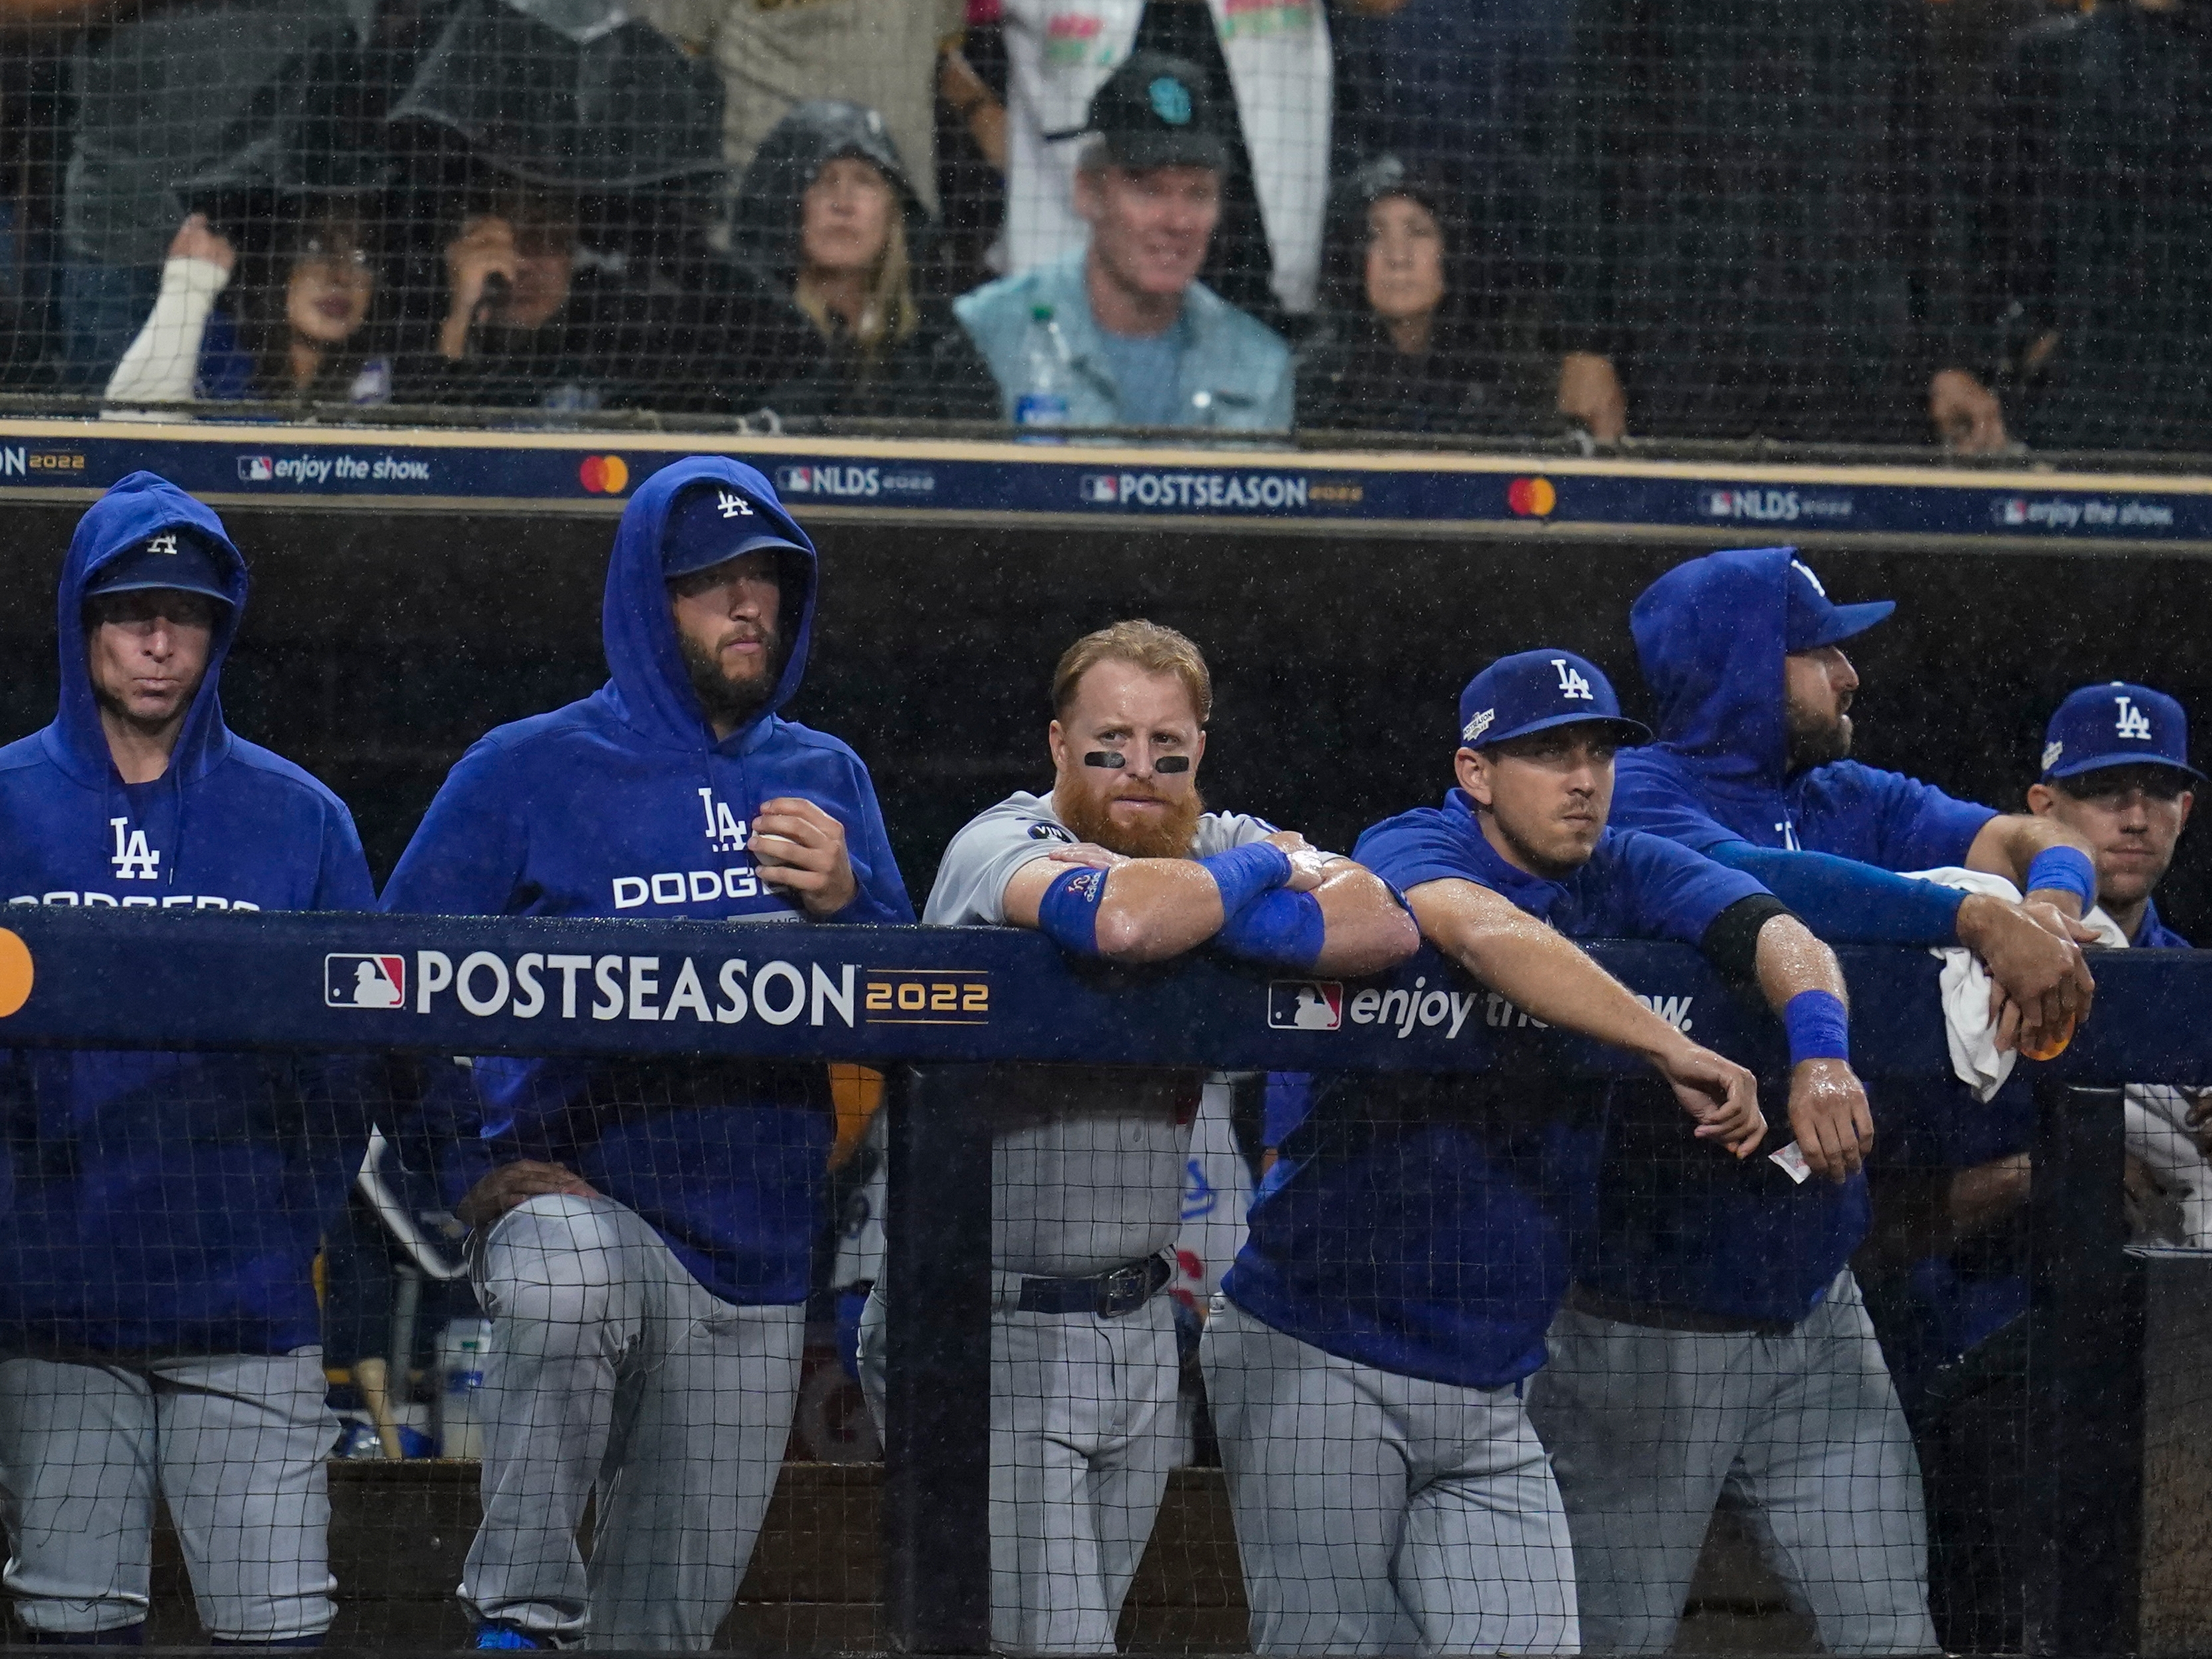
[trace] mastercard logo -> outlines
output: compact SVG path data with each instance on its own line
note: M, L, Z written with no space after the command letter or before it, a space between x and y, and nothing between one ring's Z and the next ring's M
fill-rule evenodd
M32 992L34 976L33 961L28 948L18 934L0 928L0 1018L9 1016L21 1009Z
M587 492L594 494L620 494L626 489L629 478L629 468L622 458L617 455L592 455L584 459L579 468L580 482Z
M1510 483L1507 492L1507 504L1513 515L1542 517L1550 514L1557 505L1557 490L1549 480L1541 477L1516 478Z

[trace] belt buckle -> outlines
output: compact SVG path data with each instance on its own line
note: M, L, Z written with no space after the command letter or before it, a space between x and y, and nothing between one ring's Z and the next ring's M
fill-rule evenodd
M1099 1312L1102 1317L1113 1318L1122 1316L1140 1308L1147 1299L1149 1264L1140 1262L1120 1267L1102 1277L1100 1283Z

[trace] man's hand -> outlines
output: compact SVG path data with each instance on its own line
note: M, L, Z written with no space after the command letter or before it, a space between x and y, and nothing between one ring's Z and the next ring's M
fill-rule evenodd
M2090 1009L2095 984L2066 918L2053 909L2042 920L2025 908L1991 895L1972 894L1961 903L1957 921L1958 939L1984 961L1993 980L1990 1012L1998 1050L2047 1051L2065 1040Z
M858 895L858 884L850 866L843 824L813 802L799 798L784 797L765 801L753 823L748 850L753 854L760 880L794 897L811 917L823 920L844 909Z
M455 1208L455 1215L471 1229L485 1227L532 1197L556 1194L591 1197L599 1195L588 1183L561 1164L526 1159L500 1166L477 1182Z
M2001 405L1996 397L1969 371L1946 368L1931 376L1928 393L1929 417L1945 449L1956 453L1979 454L2001 453L2008 442Z
M1626 432L1626 396L1613 364L1609 357L1591 353L1569 352L1561 360L1556 404L1560 413L1581 422L1598 443L1619 442Z
M232 242L213 228L204 214L193 213L183 222L167 251L169 258L194 259L213 265L228 274L234 270L236 256Z
M1680 1103L1698 1125L1693 1133L1698 1139L1717 1140L1740 1159L1750 1156L1762 1140L1767 1125L1758 1103L1756 1080L1747 1070L1719 1054L1683 1038L1647 1056L1673 1089Z
M441 331L441 349L447 359L458 360L466 356L468 331L478 319L477 313L484 299L487 282L496 275L512 289L520 271L520 256L513 230L506 220L492 216L474 216L464 222L461 233L445 250L451 301L448 314Z
M1278 830L1264 838L1267 843L1278 847L1288 855L1291 865L1291 877L1283 884L1285 890L1293 892L1310 892L1320 887L1325 866L1332 860L1329 855L1314 848L1296 831Z
M1080 842L1054 848L1047 855L1050 860L1076 866L1110 870L1130 861L1126 856L1092 842Z
M1815 1173L1838 1185L1862 1169L1874 1143L1874 1129L1864 1088L1846 1061L1832 1058L1802 1060L1791 1071L1788 1109L1793 1134L1808 1165Z

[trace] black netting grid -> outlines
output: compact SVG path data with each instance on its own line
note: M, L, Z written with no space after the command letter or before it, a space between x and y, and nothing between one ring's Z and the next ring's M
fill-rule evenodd
M21 6L0 70L0 393L129 410L204 402L352 410L643 411L675 422L775 415L787 426L867 419L1550 439L1825 442L1998 452L2212 450L2201 107L2212 48L2198 6L1865 0L1811 9L1762 0L225 0L118 12L73 0Z
M2024 1154L1988 1158L1989 1121L1934 1085L1927 1133L1881 1168L1869 1243L1801 1322L1708 1318L1618 1297L1725 1234L1729 1194L1782 1176L1687 1144L1674 1104L1646 1087L1377 1079L995 1068L969 1098L994 1146L990 1346L989 1450L992 1640L1013 1651L1359 1651L1374 1643L1521 1651L1590 1649L1926 1651L1933 1626L1952 1651L2021 1651L2032 1534ZM161 1644L300 1638L400 1650L459 1644L489 1623L564 1644L827 1653L881 1647L885 1170L882 1078L864 1067L701 1060L532 1062L540 1088L562 1091L566 1164L634 1162L623 1195L543 1194L461 1226L453 1203L500 1155L468 1133L495 1060L43 1053L9 1055L9 1341L0 1364L0 1484L17 1635L129 1631ZM2163 1426L2146 1443L2146 1605L2185 1622L2188 1597L2156 1578L2193 1534L2202 1480L2185 1428L2201 1411L2202 1263L2185 1250L2154 1281L2148 1384ZM734 1198L761 1239L798 1240L800 1303L736 1306L702 1285L775 1270L686 1237L682 1214ZM1565 1261L1574 1276L1564 1309L1516 1332ZM1066 1271L1153 1245L1135 1279ZM1536 1370L1520 1382L1445 1381L1437 1366ZM1275 1220L1246 1241L1255 1188L1276 1193ZM2152 1243L2167 1220L2142 1187L2134 1220Z

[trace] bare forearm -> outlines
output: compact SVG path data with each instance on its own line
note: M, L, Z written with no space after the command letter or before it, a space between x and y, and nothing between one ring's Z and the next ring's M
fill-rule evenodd
M1452 882L1416 888L1408 896L1423 934L1476 977L1534 1018L1646 1055L1654 1054L1682 1040L1672 1026L1641 1004L1595 961L1547 925L1520 912L1501 899L1493 905L1437 901L1431 887L1464 885Z
M1121 962L1154 962L1176 957L1200 945L1218 933L1225 921L1219 890L1209 872L1194 860L1165 859L1133 860L1112 869L1098 912L1097 937L1100 955Z
M1793 915L1774 915L1763 925L1759 936L1757 965L1761 990L1771 1008L1778 1014L1794 997L1806 991L1822 991L1847 1001L1847 991L1839 965L1832 950Z
M1379 972L1410 957L1419 945L1419 933L1409 915L1379 877L1347 860L1332 864L1314 896L1322 909L1326 940L1313 965L1317 971L1338 975L1358 975Z

